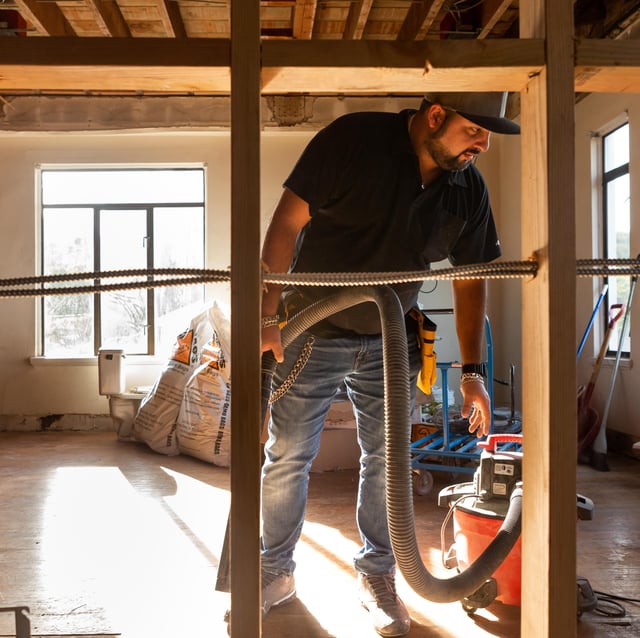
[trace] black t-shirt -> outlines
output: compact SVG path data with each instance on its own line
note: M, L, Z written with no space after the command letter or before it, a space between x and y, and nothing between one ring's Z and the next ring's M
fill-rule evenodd
M309 204L311 219L299 234L291 268L291 272L385 272L427 270L432 262L448 258L453 265L489 262L501 255L485 181L473 164L462 171L445 172L434 182L422 189L418 159L411 146L407 122L412 109L398 113L366 112L344 115L316 134L305 149L285 183L287 187ZM380 333L379 315L370 302L342 312L328 319L334 325L363 334ZM421 282L392 285L399 297L405 312L415 305ZM336 290L311 286L303 291L311 298L318 298Z

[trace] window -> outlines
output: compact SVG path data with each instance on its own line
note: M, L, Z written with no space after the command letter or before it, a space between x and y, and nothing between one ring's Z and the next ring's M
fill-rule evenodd
M79 169L40 168L42 275L119 270L160 268L204 268L204 168ZM126 354L157 355L168 353L176 337L204 303L204 285L187 285L41 297L41 355L53 357L84 357L96 355L100 348L123 349ZM122 283L127 278L105 280L101 283ZM79 282L69 282L67 286L77 286Z
M629 124L625 123L604 135L602 139L603 193L603 255L605 259L628 259L630 255L630 184L629 161ZM607 313L613 304L626 305L630 283L629 277L607 277L608 291L606 309ZM617 353L619 345L621 346L621 356L630 357L630 337L624 334L620 344L622 321L618 321L610 337L608 346L610 355Z

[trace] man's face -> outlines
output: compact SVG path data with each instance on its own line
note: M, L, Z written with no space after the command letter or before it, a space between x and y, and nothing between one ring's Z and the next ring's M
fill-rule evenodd
M447 115L440 127L432 136L425 141L426 148L433 159L441 169L450 171L463 169L473 162L480 153L488 150L490 142L490 132L452 111L447 111Z

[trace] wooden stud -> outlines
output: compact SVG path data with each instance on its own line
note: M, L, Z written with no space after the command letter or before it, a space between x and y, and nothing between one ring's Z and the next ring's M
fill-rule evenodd
M535 253L540 265L536 279L523 285L523 410L524 462L522 606L521 635L525 638L573 638L576 634L576 424L575 317L575 248L574 155L573 24L572 3L553 0L523 0L520 4L522 37L546 37L547 62L543 72L532 79L521 96L522 152L522 247L525 258Z
M260 438L261 421L260 390L260 321L261 279L260 257L260 18L259 3L248 3L244 0L233 0L231 8L231 57L232 79L231 104L231 322L232 340L231 353L233 382L231 408L233 431L231 450L231 508L230 531L231 635L243 638L258 638L261 632L260 571L260 475L261 461Z

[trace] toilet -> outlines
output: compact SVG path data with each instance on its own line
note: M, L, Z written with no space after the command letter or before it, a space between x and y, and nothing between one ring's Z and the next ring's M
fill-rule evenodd
M98 361L99 395L108 397L109 403L109 412L115 426L119 440L133 440L133 423L141 403L147 392L148 388L136 388L126 391L126 375L124 350L99 349Z

